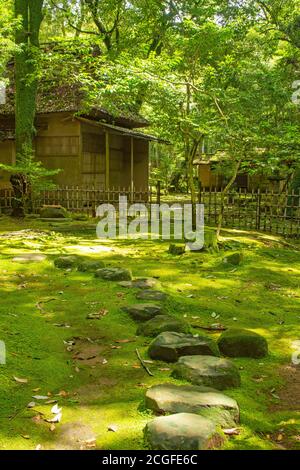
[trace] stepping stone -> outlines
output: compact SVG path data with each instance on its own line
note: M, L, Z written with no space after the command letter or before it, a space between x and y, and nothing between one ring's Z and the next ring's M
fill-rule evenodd
M186 333L189 333L190 328L188 323L177 319L168 315L157 315L152 319L140 325L137 330L137 336L142 336L155 337L161 333L167 331Z
M235 266L240 265L243 260L243 255L241 252L238 252L227 255L223 260L223 261L225 264L229 264Z
M81 261L78 266L78 271L83 272L94 272L99 269L101 269L105 267L105 265L103 261L93 260L83 260L85 261Z
M254 332L244 329L230 329L222 334L218 340L218 344L221 351L225 356L234 357L245 357L260 358L266 356L268 353L268 343L264 337Z
M154 304L146 303L148 304L138 304L130 306L124 307L121 309L130 315L134 320L139 321L147 321L162 313L162 307Z
M132 276L131 272L127 269L119 268L104 268L96 271L95 276L96 277L111 281L130 281L132 277Z
M214 422L201 416L189 413L179 413L169 416L165 416L156 418L147 424L144 431L146 441L152 450L203 450L215 448L221 446L224 441L224 436L218 431L217 426Z
M147 289L145 290L143 290L137 293L136 298L139 300L162 301L164 300L168 297L167 296L164 292Z
M200 355L219 356L219 352L217 344L212 339L201 336L194 336L190 334L186 334L174 332L165 332L160 334L157 338L153 340L149 347L148 352L151 358L168 362L175 362L182 356Z
M151 278L142 278L138 279L135 279L130 282L120 282L119 284L121 287L130 288L149 289L151 289L153 288L157 285L157 281L155 279Z
M54 262L55 267L56 267L60 269L70 269L75 267L76 265L77 267L78 260L76 256L64 256L55 259Z
M240 376L237 366L227 359L210 356L198 356L189 356L181 357L175 366L172 375L173 377L186 380L196 385L211 387L219 390L223 390L228 388L239 387L241 382Z
M239 421L239 408L237 402L233 399L216 390L210 388L185 385L179 386L172 384L161 384L152 387L146 391L145 403L146 407L158 414L181 413L195 413L208 418L209 412L212 412L213 420L223 427L229 428L235 426Z
M27 254L22 254L14 257L12 260L14 262L22 263L41 262L45 260L46 258L46 256L41 254L33 253L25 253Z

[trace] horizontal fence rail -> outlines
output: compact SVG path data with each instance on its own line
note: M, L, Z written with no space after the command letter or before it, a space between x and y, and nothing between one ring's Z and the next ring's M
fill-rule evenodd
M300 238L300 191L286 190L282 192L253 190L253 191L242 189L238 190L230 190L224 197L223 227L245 230L257 230L282 235L288 237ZM71 212L85 213L90 216L95 216L97 207L104 202L117 206L120 196L126 196L128 202L141 203L148 205L152 203L185 204L190 203L190 195L167 195L162 193L159 184L156 188L152 187L147 190L139 190L116 187L109 190L101 190L93 188L73 187L62 187L49 191L42 191L32 202L32 211L37 214L43 205L61 205ZM198 202L204 204L205 218L205 223L212 226L217 224L222 205L222 192L218 189L201 189L198 196ZM0 190L0 212L9 212L13 201L13 194L10 189Z

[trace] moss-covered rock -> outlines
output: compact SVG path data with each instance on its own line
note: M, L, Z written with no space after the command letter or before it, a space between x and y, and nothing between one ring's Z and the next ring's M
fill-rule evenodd
M182 321L168 315L157 315L152 319L140 325L137 330L137 335L152 337L157 337L160 333L168 331L184 333L189 333L190 327L186 322Z
M60 206L45 206L40 209L40 217L46 219L64 219L69 217L69 215L67 211L64 207Z
M176 362L181 356L194 355L202 355L219 356L219 352L217 344L210 338L198 335L194 336L190 334L186 334L169 331L162 333L153 340L148 349L149 356L153 359L169 362Z
M132 277L131 271L127 269L121 268L101 268L103 269L98 269L95 273L95 277L110 281L131 281Z
M155 290L147 289L144 290L141 290L141 291L137 293L136 298L139 300L160 301L164 301L167 297L167 295L163 292Z
M105 265L103 261L97 260L83 260L79 262L78 267L78 271L83 272L95 272L99 269L101 269L105 268Z
M78 261L77 257L75 256L63 256L55 259L54 262L55 267L59 268L60 269L72 269L77 267Z
M243 260L243 253L239 252L235 252L228 255L223 259L223 261L225 264L229 264L233 266L235 266L240 265Z
M128 306L123 307L122 310L129 314L134 320L139 321L147 321L153 318L158 315L162 314L162 308L161 306L149 303L144 303L146 304L139 304Z
M236 366L230 361L226 359L210 356L204 356L197 355L193 356L189 356L181 357L175 366L172 375L176 378L184 379L196 385L211 387L219 390L223 390L228 388L239 387L241 381L239 372Z
M170 244L168 252L173 255L181 255L185 253L185 245L179 244Z
M245 357L260 358L266 356L268 353L268 344L266 339L262 336L254 332L244 329L231 329L224 332L220 337L218 341L219 348L222 353L227 356L232 357Z

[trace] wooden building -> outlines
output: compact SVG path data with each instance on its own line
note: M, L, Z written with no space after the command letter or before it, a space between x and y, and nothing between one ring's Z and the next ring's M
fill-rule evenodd
M78 86L61 86L40 92L37 99L36 136L34 140L35 158L43 164L47 169L59 169L63 170L52 179L60 186L94 187L100 189L124 188L139 191L147 191L149 179L149 142L160 140L137 129L150 125L145 119L130 112L121 113L113 116L104 109L94 103L87 104ZM7 89L7 99L5 104L0 105L0 163L12 164L16 161L14 133L14 92L13 85ZM9 187L9 175L0 170L0 189Z
M202 188L208 189L219 190L225 187L229 179L217 165L218 161L212 158L208 160L196 160L195 164L197 168L198 178ZM284 182L286 180L278 175L269 176L262 174L253 174L253 175L241 172L237 176L233 187L246 191L266 190L280 190Z

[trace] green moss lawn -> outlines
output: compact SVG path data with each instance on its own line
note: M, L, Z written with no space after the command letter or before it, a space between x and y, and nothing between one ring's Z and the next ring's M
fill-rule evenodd
M239 435L228 438L225 449L300 449L300 390L295 385L299 379L299 371L291 365L291 342L300 339L300 258L297 246L284 244L280 239L262 234L224 231L226 243L220 253L191 253L176 257L168 254L168 243L156 241L105 241L96 239L91 222L77 222L52 226L42 222L28 219L18 223L6 217L0 217L0 339L6 343L7 365L0 365L0 449L68 448L68 429L82 429L96 437L96 443L88 437L72 444L74 448L123 449L144 449L143 428L152 415L142 407L146 387L166 381L180 382L169 378L172 366L164 363L147 364L155 376L151 378L140 365L135 353L137 347L143 358L147 360L147 349L150 339L135 336L137 325L121 310L122 306L138 302L135 298L136 290L122 288L116 283L95 279L92 274L58 270L53 265L54 257L64 253L104 260L107 265L130 268L136 277L156 277L169 297L164 304L166 311L178 317L185 317L194 327L193 332L211 335L217 339L218 334L199 329L217 322L227 327L245 327L264 335L269 343L270 355L263 359L233 359L241 370L242 388L224 392L237 400L241 410ZM226 253L243 250L244 262L236 268L221 262ZM19 254L35 252L45 254L44 262L20 263L12 260ZM62 418L59 424L52 425L44 419L53 417L51 408L55 399L62 408ZM6 233L26 229L47 231L42 234L3 237ZM87 314L102 311L102 320L87 320ZM34 400L33 395L48 395L48 400ZM36 402L34 409L26 406L32 401Z

